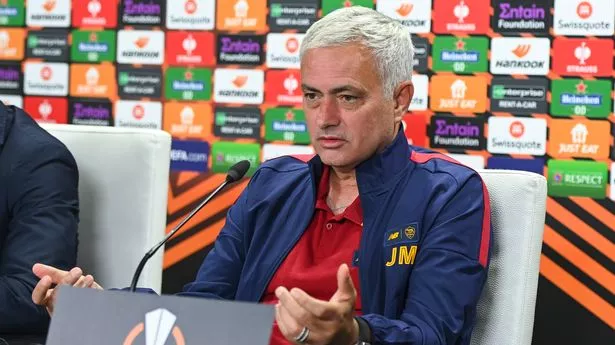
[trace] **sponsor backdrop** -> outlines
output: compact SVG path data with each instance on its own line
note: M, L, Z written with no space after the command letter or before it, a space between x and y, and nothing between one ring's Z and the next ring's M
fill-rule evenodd
M312 152L302 109L298 52L306 29L320 17L342 6L360 5L374 8L410 27L416 47L414 80L416 93L403 124L410 143L439 150L474 168L522 169L547 176L549 193L534 337L534 344L613 344L615 323L615 202L613 135L614 42L615 0L432 0L72 0L0 0L0 100L25 108L38 121L101 126L156 128L170 132L173 137L168 213L169 230L224 179L223 172L237 160L250 159L252 174L261 161L286 154ZM165 248L163 292L174 293L191 280L221 228L229 207L246 185L246 181L231 187L193 219Z

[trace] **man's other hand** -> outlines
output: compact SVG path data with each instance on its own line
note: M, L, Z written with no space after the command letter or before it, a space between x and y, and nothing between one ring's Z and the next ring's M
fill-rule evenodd
M51 266L38 263L32 267L33 273L40 279L32 293L32 299L35 304L45 306L50 316L53 312L56 296L57 287L60 285L70 285L74 287L86 288L103 289L99 284L95 282L92 275L83 275L82 269L76 267L68 271L61 270Z

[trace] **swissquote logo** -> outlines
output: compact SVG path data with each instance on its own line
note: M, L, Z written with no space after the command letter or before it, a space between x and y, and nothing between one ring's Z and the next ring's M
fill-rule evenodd
M128 333L123 343L125 345L141 344L150 345L154 345L167 344L168 339L173 339L176 345L185 345L186 343L184 336L180 327L176 323L178 317L166 309L161 308L145 313L145 322L142 321L136 324ZM139 337L143 332L145 335L145 342L138 341L136 340L143 337Z
M297 69L300 67L299 52L300 45L305 35L303 34L271 33L267 35L267 47L266 60L268 68L292 68Z
M548 38L525 38L497 37L492 39L491 44L491 54L490 69L493 74L513 74L536 75L547 75L549 71L550 41Z
M555 35L582 36L610 36L614 34L615 22L615 2L602 0L555 0L554 7L554 23L553 27Z
M215 0L167 0L167 5L166 28L171 29L206 30L210 30L214 28Z

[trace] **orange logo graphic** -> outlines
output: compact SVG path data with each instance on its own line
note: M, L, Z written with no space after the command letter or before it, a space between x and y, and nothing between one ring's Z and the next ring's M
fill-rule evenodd
M231 82L238 88L239 88L243 87L246 83L248 79L248 76L242 75L244 76L238 76Z
M519 58L521 58L527 55L529 52L531 48L532 47L528 44L520 44L513 50L512 51L513 54Z
M211 124L213 120L211 105L202 103L182 103L170 102L164 104L163 129L171 134L173 137L206 140L211 134Z
M486 108L487 94L487 82L485 78L475 76L437 75L432 78L429 90L431 98L430 101L430 108L435 111L454 112L469 112L480 113L485 112Z
M53 11L56 5L56 0L48 0L43 3L43 7L45 11L49 12Z
M16 28L7 28L0 30L0 60L19 60L23 59L24 55L24 48L26 31L24 29Z
M582 19L586 19L592 16L593 10L592 4L586 1L582 1L584 2L579 3L576 10L578 16Z
M400 5L400 6L396 11L401 17L405 17L409 15L412 11L414 6L413 5L413 4L408 3L404 3Z
M172 336L176 345L185 345L185 340L182 332L179 326L175 325L177 317L169 311L163 308L162 308L146 313L145 318L145 322L141 322L132 328L124 340L123 345L133 345L137 337L147 329L145 333L145 345L166 344L169 337Z
M144 36L139 38L135 41L134 42L135 46L142 49L143 48L149 43L149 37Z
M113 98L116 92L115 87L116 84L114 80L115 72L115 66L108 64L93 65L81 64L74 64L70 66L70 95L77 97L96 97Z
M564 119L553 119L549 125L550 133L548 153L552 156L558 158L568 158L572 157L581 158L607 159L609 154L610 137L610 123L607 121Z
M218 0L217 7L217 18L216 22L218 30L237 31L259 31L267 29L266 28L267 0Z

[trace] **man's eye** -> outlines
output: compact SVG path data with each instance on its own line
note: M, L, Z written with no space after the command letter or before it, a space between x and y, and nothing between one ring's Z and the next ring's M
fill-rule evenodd
M358 97L350 95L342 95L341 97L344 102L351 103L355 103L358 98Z
M316 99L316 95L315 93L311 93L308 92L304 93L304 98L306 98L308 100L314 100Z

